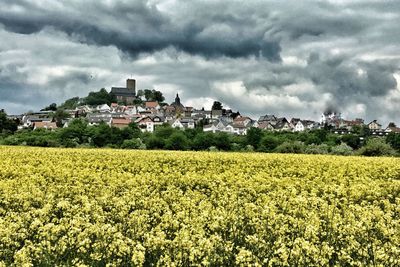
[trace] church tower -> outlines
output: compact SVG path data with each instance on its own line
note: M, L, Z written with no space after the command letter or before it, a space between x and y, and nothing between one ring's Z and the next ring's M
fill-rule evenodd
M175 104L178 106L182 105L181 104L180 99L178 93L177 94L175 100Z

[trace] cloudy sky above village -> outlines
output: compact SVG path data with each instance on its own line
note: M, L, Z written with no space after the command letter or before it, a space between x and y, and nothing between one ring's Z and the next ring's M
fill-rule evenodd
M226 106L252 116L274 113L281 116L317 119L324 110L330 108L338 110L347 118L363 117L367 120L378 119L385 123L393 120L400 124L399 104L400 100L400 26L400 0L378 0L293 1L177 0L74 0L64 1L42 0L0 0L0 107L12 114L39 109L53 102L60 103L70 97L81 96L104 87L109 90L113 86L124 86L126 78L136 78L138 89L152 88L163 91L168 102L172 102L175 94L179 93L183 103L189 106L210 108L213 100L219 100Z

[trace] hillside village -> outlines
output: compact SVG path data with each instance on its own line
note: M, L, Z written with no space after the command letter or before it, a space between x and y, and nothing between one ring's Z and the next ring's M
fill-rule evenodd
M343 119L338 112L326 112L322 113L320 121L316 121L297 118L288 119L284 117L278 117L272 114L261 116L257 120L225 108L221 106L208 110L185 106L177 93L175 99L171 104L154 101L145 101L139 104L135 103L138 96L136 90L136 80L127 78L126 87L112 87L110 92L118 101L114 103L91 106L87 105L80 105L73 109L65 109L64 112L69 114L69 118L63 119L61 123L56 123L52 116L53 112L48 110L27 113L22 115L9 115L10 119L18 120L20 129L31 127L35 129L55 129L59 127L68 127L69 122L75 118L85 118L89 125L97 125L101 123L120 128L127 127L130 123L135 122L143 132L154 132L155 128L166 123L175 128L184 129L193 129L201 126L204 132L224 132L237 135L246 135L248 130L253 127L268 131L287 131L300 132L327 127L337 134L345 134L352 131L353 127L367 127L373 135L386 135L391 132L400 133L400 128L393 122L385 127L376 120L367 123L361 118L350 120Z

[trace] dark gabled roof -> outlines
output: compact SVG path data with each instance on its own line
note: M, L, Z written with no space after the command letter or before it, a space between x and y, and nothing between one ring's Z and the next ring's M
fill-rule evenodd
M89 123L99 123L103 121L104 122L111 122L112 118L110 117L89 117L88 119Z
M165 122L165 117L161 115L150 115L146 117L149 117L153 122L155 118L159 118L161 122Z
M373 124L371 123L375 123L380 126L383 126L376 121L378 120L374 120L372 121L367 125Z
M289 124L288 123L286 119L284 120L280 120L273 126L275 129L279 129L283 128L285 124Z
M277 119L278 118L274 115L272 115L266 114L268 115L261 116L258 121L276 121Z
M315 121L309 120L301 120L301 122L303 125L303 126L307 127L311 125L314 125L315 123Z
M220 123L225 127L229 125L230 125L230 123L225 121L221 121L221 120L217 123L219 124Z
M179 121L182 123L194 123L194 120L191 118L183 118Z
M134 91L127 88L119 87L112 87L110 92L116 96L135 97L135 91Z
M277 121L280 122L285 122L289 123L289 122L285 117L284 117L277 118Z
M273 128L274 128L272 124L270 122L262 121L264 122L260 122L258 128L262 129Z
M293 118L290 120L290 124L291 123L294 125L298 123L299 121L303 121L299 118Z

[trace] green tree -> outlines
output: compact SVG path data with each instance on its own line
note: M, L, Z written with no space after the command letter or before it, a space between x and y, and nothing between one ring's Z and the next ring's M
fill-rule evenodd
M328 130L324 129L318 129L316 130L311 131L308 133L314 134L321 142L325 142L328 134Z
M163 149L165 145L165 143L164 139L159 138L153 134L146 138L145 143L147 148L150 149Z
M144 103L142 99L140 98L136 98L133 100L133 104L136 105L142 105Z
M166 149L175 150L187 150L188 148L188 140L186 136L183 132L175 132L167 139L165 143L165 147Z
M165 99L165 98L162 93L163 92L159 91L153 90L153 100L158 102L160 103L164 101Z
M356 125L352 127L352 133L353 133L361 137L367 137L371 135L371 132L368 126L366 125L358 126L360 125Z
M230 138L229 134L223 132L219 132L215 134L214 135L214 145L218 148L216 149L228 151L231 149L231 145Z
M62 127L63 125L62 121L70 117L70 114L66 112L62 109L59 109L53 113L52 116L54 121L56 122L57 126L58 127Z
M149 89L145 89L144 92L144 96L146 100L146 101L150 101L154 98L153 95L153 91Z
M11 133L15 133L13 132L17 131L18 126L16 121L12 120L7 118L7 115L4 110L1 110L0 113L0 133L6 132Z
M114 94L108 93L106 89L102 88L100 91L96 92L90 92L87 97L84 98L82 102L85 104L90 105L98 105L107 104L109 105L114 102L118 102Z
M212 110L222 110L223 107L221 102L217 101L214 101L212 106Z
M210 147L214 145L214 135L211 133L206 133L202 132L198 134L197 134L194 139L193 142L193 149L198 150L206 150Z
M171 127L171 125L167 124L163 124L155 129L154 134L157 138L164 139L164 140L170 137L174 132L179 131Z
M74 120L70 121L68 127L60 129L58 132L59 139L61 143L65 146L71 146L72 143L81 144L88 142L88 138L87 123L84 119L72 119Z
M40 110L43 111L56 111L57 109L57 104L55 103L53 103L48 106Z
M341 137L341 141L348 145L349 146L353 149L359 149L361 146L361 142L360 137L354 134L348 134Z
M103 147L107 145L111 139L112 137L112 130L106 123L102 122L99 125L90 127L90 132L92 143L94 146L99 147Z
M111 129L111 135L109 140L108 143L109 144L115 145L119 147L123 142L124 140L122 133L123 133L121 129L117 127L112 126Z
M247 144L252 146L256 149L258 149L260 145L261 140L263 137L263 131L259 128L251 127L247 132L246 138Z
M320 138L317 134L313 133L309 133L305 135L307 136L305 141L304 141L306 145L310 145L312 144L316 145L320 145L322 142Z
M138 90L137 93L137 97L140 98L144 96L144 91L142 90Z
M372 138L367 141L367 142L358 152L358 154L366 156L391 156L395 155L395 151L389 144L385 143L384 139L380 138Z
M400 151L400 134L391 132L391 134L390 132L386 138L386 142L391 145L391 147L397 150L398 151Z
M273 152L280 144L280 142L278 138L274 136L268 135L267 135L263 137L260 143L260 150L266 152Z
M141 131L138 126L135 122L131 122L128 126L121 129L121 136L123 140L128 140L134 138L139 138L141 135L142 134Z
M151 89L146 89L143 91L144 90L140 90L140 94L138 91L138 95L143 96L145 97L146 101L156 101L160 103L164 101L165 99L161 91L153 90L155 89L149 90Z
M64 103L59 106L59 108L64 109L74 109L79 105L80 99L79 97L74 97L72 98L71 98L65 101Z

